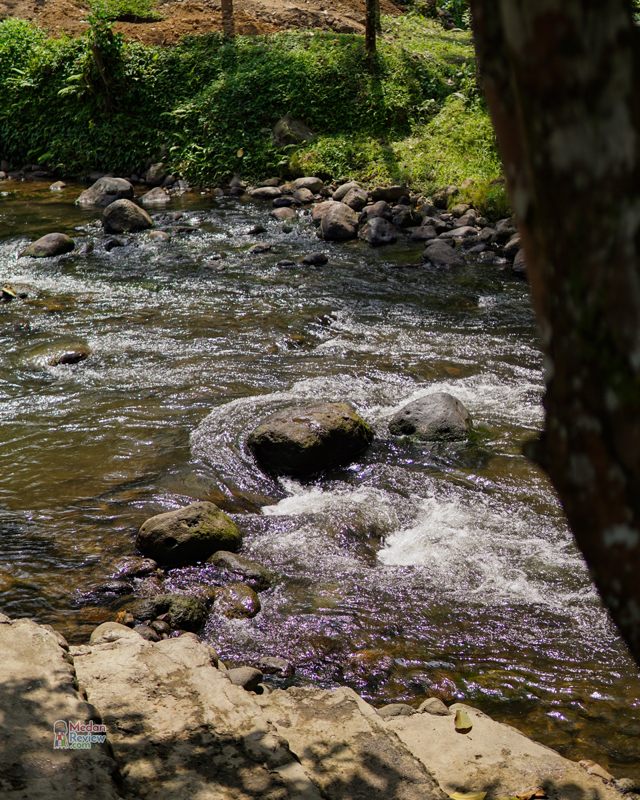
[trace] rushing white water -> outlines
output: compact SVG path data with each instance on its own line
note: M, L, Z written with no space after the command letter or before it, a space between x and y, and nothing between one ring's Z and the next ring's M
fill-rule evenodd
M638 773L639 678L598 599L546 476L521 456L521 445L542 428L542 367L527 287L504 270L469 258L466 268L443 272L420 265L420 247L403 238L396 246L373 250L359 241L337 246L320 242L306 216L287 234L262 205L195 197L173 201L171 208L193 232L174 232L170 245L153 244L142 235L121 237L123 246L107 251L95 211L74 207L77 186L51 200L46 187L25 192L14 186L0 201L0 280L25 285L28 296L0 307L0 471L0 610L52 623L74 641L85 641L93 625L116 612L92 593L122 556L134 554L133 534L146 517L200 499L212 499L234 515L244 534L244 553L268 565L277 580L261 597L263 611L251 620L227 620L212 613L204 633L230 663L249 663L262 655L284 655L297 665L297 681L352 685L373 701L418 701L428 694L467 699L573 757L593 757L620 775ZM350 401L375 429L375 442L352 463L302 482L264 474L246 447L247 436L268 414L282 407L315 400ZM392 437L387 422L405 403L435 391L450 392L470 409L477 436L471 443L429 444ZM93 253L38 261L18 257L26 242L52 230L69 232L79 244L94 243ZM165 589L184 591L220 581L214 566L170 570ZM92 354L81 364L50 366L52 347L87 345ZM246 232L258 222L273 250L257 256L247 252L257 239ZM330 261L318 270L298 264L303 254L319 248ZM156 224L169 228L178 221L160 213ZM277 265L286 257L297 263L288 270Z

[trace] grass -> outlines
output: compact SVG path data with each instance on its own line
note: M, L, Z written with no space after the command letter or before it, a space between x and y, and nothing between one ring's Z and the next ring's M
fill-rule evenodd
M176 47L162 48L127 42L113 33L106 12L93 14L91 31L83 37L51 39L27 21L9 20L0 23L0 156L16 163L46 163L68 177L99 169L123 172L139 171L147 157L160 158L195 183L209 186L237 172L250 179L316 173L327 179L357 178L368 183L406 182L416 190L425 192L469 177L486 189L501 171L490 122L474 81L474 58L469 33L449 33L416 11L399 18L384 18L384 32L372 74L367 69L362 37L321 32L282 33L266 37L239 37L228 43L218 34L184 38ZM311 144L277 150L271 142L270 127L286 112L304 121L318 134ZM100 3L127 4L139 12L146 0L93 0Z

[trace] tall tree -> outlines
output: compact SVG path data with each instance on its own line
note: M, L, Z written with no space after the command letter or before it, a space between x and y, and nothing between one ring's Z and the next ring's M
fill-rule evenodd
M233 0L221 0L221 6L223 30L225 38L232 39L235 35L234 15L233 8Z
M513 206L524 243L528 273L546 361L545 430L529 451L548 472L603 600L635 658L640 665L640 92L640 32L632 22L631 0L471 0L476 48L485 91L498 139Z
M366 0L366 13L365 36L365 48L367 61L371 66L373 54L376 52L376 37L377 19L376 8L378 0Z

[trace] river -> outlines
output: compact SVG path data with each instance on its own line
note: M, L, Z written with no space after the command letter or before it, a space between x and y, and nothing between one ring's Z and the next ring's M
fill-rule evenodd
M229 664L246 664L265 654L286 657L297 666L297 684L350 685L376 705L396 700L416 704L430 694L467 701L574 759L591 757L618 777L640 778L640 681L637 670L602 608L547 477L521 455L521 445L542 427L542 366L528 288L504 267L469 258L466 268L438 271L420 264L421 246L403 238L392 247L373 249L361 242L324 244L305 215L287 232L269 216L269 205L189 193L156 215L157 225L173 231L171 243L152 242L146 234L120 235L123 246L106 251L99 210L74 206L81 185L52 193L47 183L0 182L0 279L28 295L0 306L0 474L0 611L51 624L73 643L86 642L92 628L115 613L92 594L124 556L133 555L135 531L148 516L199 500L210 499L234 515L244 534L244 553L266 564L278 578L273 589L261 595L263 610L252 621L210 617L204 634ZM306 482L264 476L245 448L246 436L270 411L308 399L350 401L375 428L376 440L357 462ZM479 437L472 444L415 444L388 434L388 420L404 403L434 391L450 391L469 408ZM53 230L70 234L78 246L93 242L93 252L54 259L18 258L27 243ZM211 567L171 570L164 585L180 592L209 579ZM49 366L52 349L75 343L90 347L91 356L79 364ZM303 254L320 249L330 257L326 267L305 267L298 263ZM252 255L247 249L257 242L272 243L271 251ZM266 232L247 234L258 223Z

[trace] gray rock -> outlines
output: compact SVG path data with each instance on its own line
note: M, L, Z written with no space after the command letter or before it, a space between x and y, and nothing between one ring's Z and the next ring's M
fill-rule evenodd
M475 227L469 226L461 226L459 227L454 227L449 233L449 237L456 239L462 239L470 237L478 237L478 231Z
M261 657L258 662L258 668L265 674L273 674L282 678L290 678L294 676L295 672L295 668L290 662L285 659L277 657Z
M444 242L436 240L425 249L422 254L422 259L437 267L442 266L446 267L461 266L465 264L464 258L457 253L451 246Z
M320 251L315 251L310 253L303 257L301 263L305 265L318 266L322 266L328 263L328 257L324 252Z
M343 203L339 203L329 207L322 217L320 225L320 230L324 239L328 241L344 241L356 238L358 229L358 216L351 208Z
M482 229L479 234L479 241L483 243L494 243L496 240L496 232L494 228L487 226Z
M151 206L164 205L170 202L171 200L170 196L160 186L156 186L140 198L141 203L146 206Z
M515 233L507 242L504 247L504 255L508 260L513 260L522 247L521 242L521 238L519 233Z
M373 440L373 432L370 427L356 412L352 407L344 403L325 403L287 408L275 413L253 431L248 438L248 445L263 468L272 472L296 475L312 474L333 466L349 462Z
M527 273L524 249L520 249L516 255L512 267L512 273L516 276L523 279L527 280Z
M250 254L259 254L270 251L272 249L272 245L267 243L259 243L250 247L247 252Z
M406 228L421 223L421 219L418 214L411 209L409 205L403 205L397 204L393 211L393 223L399 228Z
M374 217L361 228L358 233L358 237L372 246L378 246L396 243L398 234L393 224L387 220L381 217Z
M278 177L272 177L274 178L267 179L259 183L259 187L278 187L282 184L282 180Z
M313 194L319 193L323 187L323 183L322 180L316 177L302 177L293 181L292 186L293 193L303 188L308 190Z
M230 619L243 619L252 618L260 612L261 608L261 604L257 594L253 589L243 583L233 583L225 586L217 590L215 604L216 609Z
M116 239L111 239L105 242L104 248L106 252L110 252L114 249L124 246L124 242L120 240Z
M293 199L301 205L306 205L310 204L313 200L314 196L312 192L305 188L301 188L293 193Z
M290 207L299 205L299 203L295 200L293 196L281 196L273 200L273 208Z
M369 198L368 193L364 190L360 188L352 188L344 197L342 201L344 204L348 206L356 212L360 212L368 202Z
M279 207L275 208L270 212L270 216L275 219L282 221L295 219L297 215L293 208L285 206L286 207Z
M147 171L145 179L148 185L159 187L167 177L167 173L163 163L156 163L151 165Z
M88 205L107 206L119 199L133 199L134 193L133 187L129 181L121 178L105 177L100 178L90 187L81 193L75 203L82 205Z
M272 129L272 141L274 146L279 149L291 144L301 144L312 140L316 137L311 129L303 122L293 118L287 114L278 121Z
M410 195L409 191L407 187L403 185L395 185L387 187L377 187L372 190L371 195L374 202L381 200L383 200L389 203L397 203L401 198Z
M65 234L61 233L51 233L42 237L27 247L19 256L29 256L35 258L51 257L67 253L73 250L75 245L73 240Z
M410 236L410 241L429 241L437 238L438 235L435 228L430 225L421 225L412 232Z
M90 645L97 644L110 644L125 638L138 636L131 628L119 623L110 621L101 624L93 630L89 641Z
M262 591L270 588L273 581L273 575L260 563L229 551L218 551L211 556L208 561L218 567L225 569L229 572L240 577L242 581L255 591Z
M332 197L333 201L341 202L352 189L361 189L363 188L361 184L355 181L350 181L339 186L333 194Z
M387 718L401 716L410 716L416 713L414 708L405 703L391 703L377 710L380 717Z
M450 716L451 713L443 701L436 697L432 697L425 700L418 708L418 712L422 713L426 713L438 716Z
M468 410L458 399L447 393L438 393L431 394L409 403L394 415L389 424L389 431L395 435L416 435L419 439L430 440L450 440L467 438L472 429L471 419Z
M263 674L257 669L249 667L239 667L227 671L226 674L233 685L241 687L247 691L255 691L263 679Z
M241 534L235 523L214 504L207 502L196 502L186 507L152 517L143 524L136 537L136 547L145 555L159 563L174 566L193 564L206 560L217 550L236 551L241 543Z
M466 214L470 210L471 206L466 203L459 203L454 206L450 209L450 213L455 217L459 218Z
M363 208L359 218L359 225L364 225L373 218L380 217L389 221L392 221L393 217L392 209L386 201L379 201Z
M159 634L155 629L150 626L146 625L138 625L133 628L133 631L139 635L144 639L151 642L157 642L161 640L161 636Z
M60 191L65 188L67 184L63 181L57 181L53 183L49 187L51 191Z
M251 198L257 200L272 200L281 196L282 192L278 187L267 186L265 187L259 187L251 191L250 194Z
M167 242L171 240L171 236L168 232L159 230L150 230L148 233L148 237L151 241L162 242Z
M496 233L496 241L500 244L506 243L511 237L515 235L518 231L514 218L508 218L499 221L497 224L495 229Z
M153 221L147 212L128 199L119 199L107 206L103 213L103 218L102 222L105 232L110 233L133 232L146 230L154 226Z
M317 227L321 224L323 218L330 208L342 205L334 200L329 200L320 203L313 208L311 217L313 225Z

